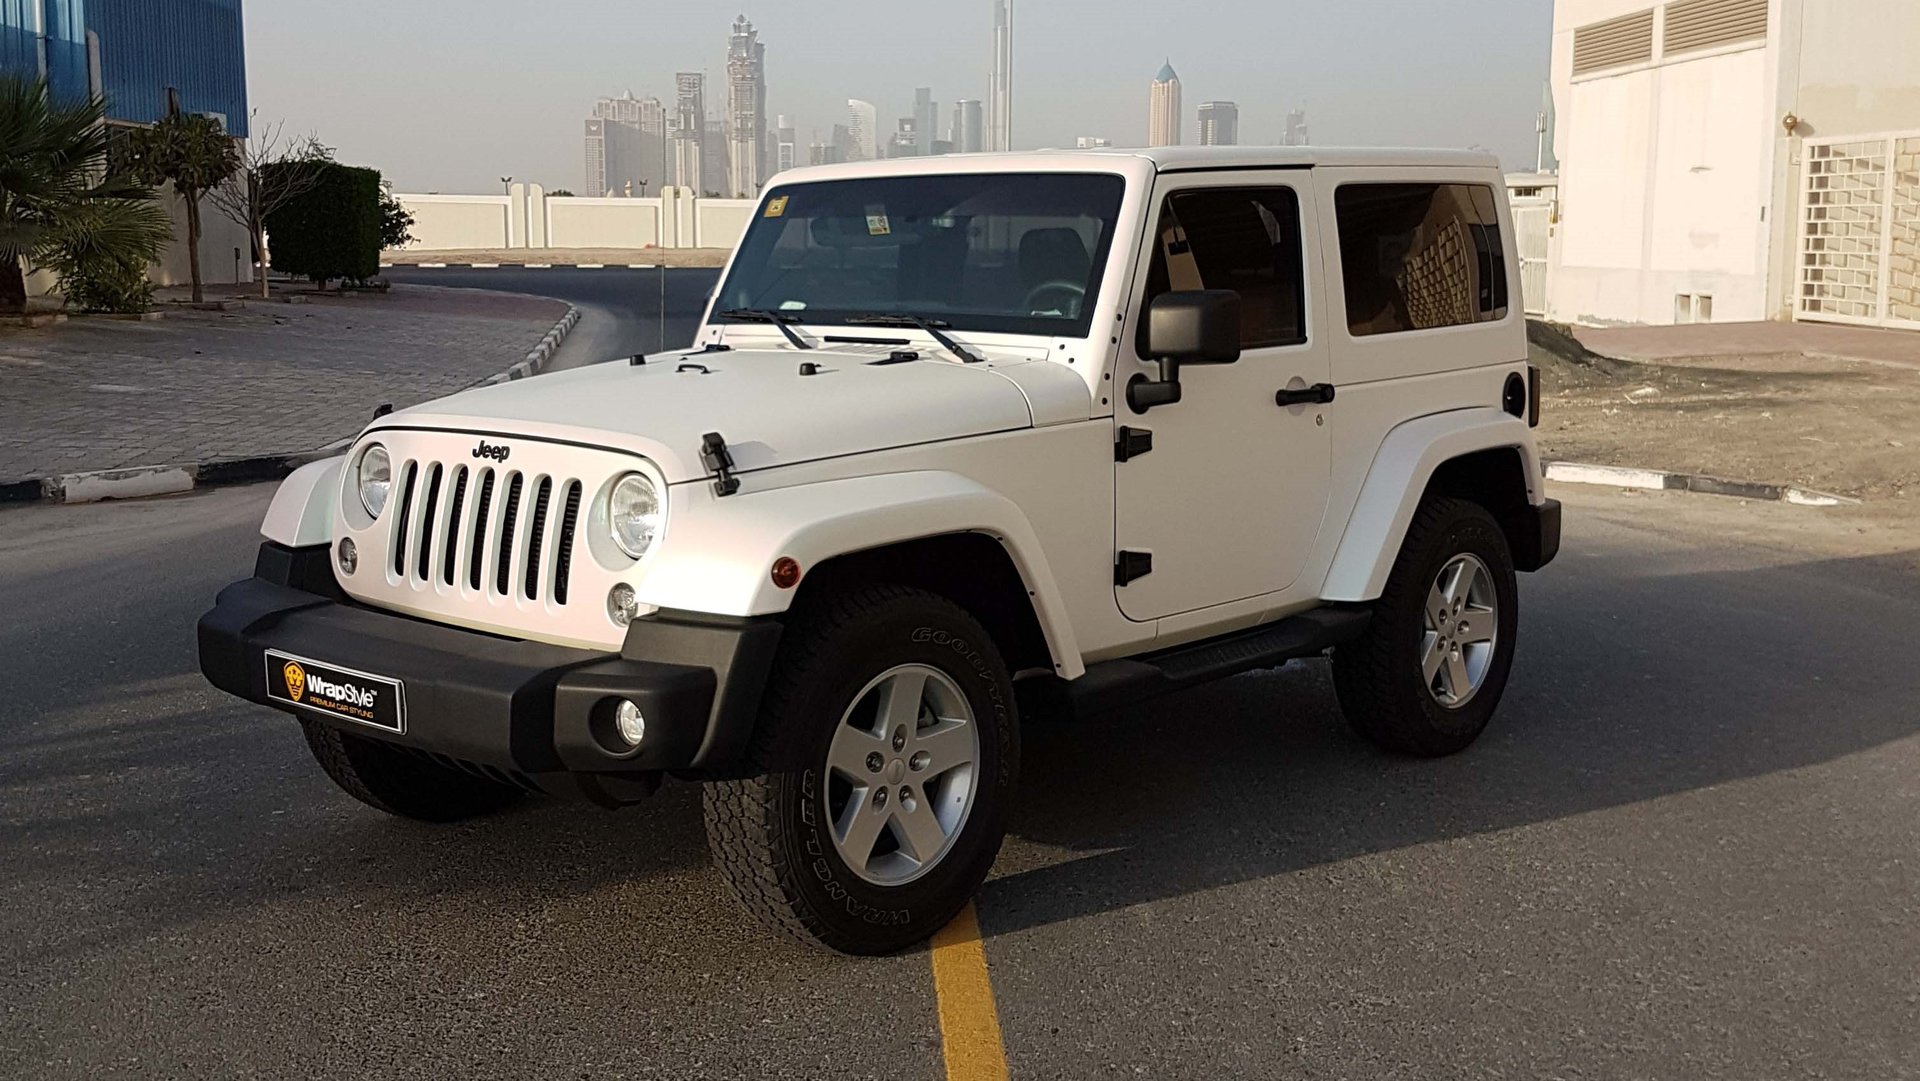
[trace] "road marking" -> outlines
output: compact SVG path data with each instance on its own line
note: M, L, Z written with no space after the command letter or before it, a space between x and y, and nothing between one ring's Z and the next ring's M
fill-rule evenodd
M576 265L576 269L600 269L606 266L602 263L581 263Z
M470 268L480 268L485 269L498 268L501 264L492 262L484 263L477 262L469 264Z
M628 268L633 269L656 269L656 265L652 264L628 264Z
M1006 1081L1008 1073L999 1023L974 904L969 903L953 921L934 935L931 944L931 958L942 1040L947 1081Z
M553 264L547 263L528 263L524 264L524 269L547 269L552 268Z
M424 262L416 265L422 268L446 268L447 263L431 262Z

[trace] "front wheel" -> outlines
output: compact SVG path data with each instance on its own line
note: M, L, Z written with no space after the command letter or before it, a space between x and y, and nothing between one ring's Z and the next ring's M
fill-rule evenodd
M311 752L328 776L345 792L371 807L398 816L439 823L458 821L497 811L523 798L523 789L473 775L382 742L344 732L315 721L300 720Z
M885 954L919 942L950 921L978 890L998 852L1017 771L1018 739L1010 677L986 630L958 605L936 595L899 587L870 586L828 599L790 625L765 696L750 777L707 783L704 796L706 830L713 856L736 896L766 922L811 943L852 954Z
M1456 753L1471 744L1486 726L1504 690L1513 658L1518 606L1515 573L1505 535L1489 512L1471 501L1442 497L1426 499L1417 511L1365 635L1334 650L1332 664L1336 692L1343 713L1354 731L1387 750L1426 757Z

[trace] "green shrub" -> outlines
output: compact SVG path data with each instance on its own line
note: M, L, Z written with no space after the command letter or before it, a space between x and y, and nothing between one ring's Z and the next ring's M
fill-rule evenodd
M147 275L145 262L106 257L96 257L69 261L62 252L47 259L47 266L59 275L69 307L81 312L134 314L151 310L154 288Z
M365 281L377 275L383 222L380 175L377 170L340 165L336 163L276 163L265 168L266 183L273 183L273 172L292 167L306 171L311 183L303 192L269 214L265 221L273 270L308 278L324 287L331 280Z

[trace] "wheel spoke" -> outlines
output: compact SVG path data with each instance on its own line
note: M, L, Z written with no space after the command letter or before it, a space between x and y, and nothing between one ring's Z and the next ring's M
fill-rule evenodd
M1495 613L1490 609L1468 609L1461 614L1460 623L1465 629L1456 632L1454 640L1459 644L1473 644L1491 641L1495 637L1496 623Z
M1451 605L1447 595L1443 588L1448 576L1443 572L1430 590L1427 599L1425 613L1428 630L1437 630L1444 627Z
M843 724L834 736L828 752L828 764L831 769L849 777L857 784L867 784L873 776L868 763L868 755L877 752L885 755L890 748L886 739L879 735L854 726Z
M1443 591L1446 601L1450 606L1462 603L1472 581L1470 566L1464 562L1457 562L1447 568L1443 576Z
M1449 694L1456 699L1465 697L1472 689L1471 677L1463 656L1458 650L1448 652L1446 657L1445 668Z
M938 855L947 836L928 801L928 794L923 789L913 804L913 809L909 810L903 805L896 810L893 818L896 836L905 852L918 862L926 863Z
M944 720L912 736L913 749L927 753L929 761L922 776L934 776L961 765L970 764L974 759L974 734L968 722L959 720Z
M903 725L910 735L917 725L925 694L927 677L924 672L910 669L896 673L881 688L878 715L883 733L890 733Z
M852 871L864 873L876 842L890 815L887 809L873 807L871 789L856 785L847 804L834 828L840 854Z
M1433 687L1435 678L1446 658L1446 653L1440 646L1440 637L1437 633L1430 631L1425 634L1422 649L1421 669L1425 685L1429 688Z

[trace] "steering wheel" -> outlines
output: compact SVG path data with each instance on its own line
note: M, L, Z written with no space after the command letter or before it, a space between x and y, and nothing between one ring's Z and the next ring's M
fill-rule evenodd
M1036 285L1027 293L1024 306L1031 312L1050 310L1070 311L1076 315L1086 296L1086 287L1080 283L1064 280L1051 280ZM1056 294L1065 299L1066 303L1043 309L1038 301L1050 294Z

